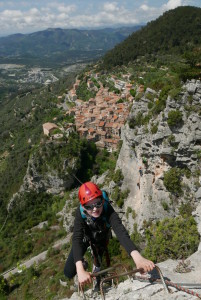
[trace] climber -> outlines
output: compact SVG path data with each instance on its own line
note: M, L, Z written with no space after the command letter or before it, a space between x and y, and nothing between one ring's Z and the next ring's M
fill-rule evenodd
M141 165L139 168L139 173L142 178L143 175L143 170Z
M78 277L78 281L81 286L92 282L91 273L86 270L86 262L84 259L84 255L88 247L91 246L93 253L93 268L92 272L99 272L101 265L101 260L105 251L107 255L107 246L109 239L111 236L111 226L114 231L119 241L134 261L137 268L142 268L145 273L152 270L155 266L153 262L145 258L137 251L135 246L131 240L128 233L122 223L119 217L111 205L105 191L101 191L97 185L91 182L86 182L80 186L78 195L80 203L79 207L77 209L74 223L74 227L72 243L72 247L64 268L64 273L66 277L73 278L77 272ZM96 285L100 284L100 280L98 283L98 276ZM110 262L107 260L108 266Z

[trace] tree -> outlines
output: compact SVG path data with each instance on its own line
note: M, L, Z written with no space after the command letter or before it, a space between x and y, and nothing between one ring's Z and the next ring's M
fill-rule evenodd
M9 286L6 279L3 278L3 276L0 276L0 296L7 295L9 290Z
M168 171L164 173L164 184L167 190L172 193L175 194L182 194L181 179L181 170L179 168L175 167L173 168L172 168Z
M162 221L158 221L156 224L152 224L149 228L147 228L145 233L147 241L147 245L144 251L144 255L148 258L156 262L162 261L168 259L185 259L196 251L199 243L199 235L196 224L195 220L192 216L184 218L181 216L174 218L167 218Z

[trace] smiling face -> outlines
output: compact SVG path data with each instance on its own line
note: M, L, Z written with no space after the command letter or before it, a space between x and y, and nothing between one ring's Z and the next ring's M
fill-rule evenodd
M98 218L101 214L103 210L103 205L104 201L103 199L99 197L87 202L87 204L83 206L86 211L87 211L88 215L94 217L94 218Z

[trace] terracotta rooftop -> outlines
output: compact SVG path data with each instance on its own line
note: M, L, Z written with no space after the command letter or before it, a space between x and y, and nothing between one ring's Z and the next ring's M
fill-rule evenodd
M105 128L112 128L114 124L112 123L106 123L105 126Z
M89 128L88 131L90 133L95 132L94 128Z
M99 122L98 126L102 126L100 127L104 126L105 122L104 121L100 121L102 122Z
M122 126L118 123L113 123L113 128L120 128Z

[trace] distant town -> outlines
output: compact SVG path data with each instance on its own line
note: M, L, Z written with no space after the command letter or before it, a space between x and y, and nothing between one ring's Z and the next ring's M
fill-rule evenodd
M75 123L68 124L68 128L75 128L81 137L85 137L87 140L95 142L98 148L105 148L110 151L116 150L121 136L121 128L127 120L129 113L129 107L133 101L133 97L129 91L134 88L133 84L129 81L130 74L123 75L124 80L119 80L114 75L108 79L113 83L114 87L120 92L118 94L114 92L109 92L108 87L103 87L103 85L99 79L99 74L88 73L87 88L90 90L96 89L96 96L88 101L79 100L76 92L80 84L80 80L77 79L72 88L65 97L68 101L76 105L66 111L66 115L74 117ZM59 127L53 123L44 123L43 128L44 134L49 135L51 131ZM98 89L90 78L95 78L100 86ZM139 86L138 89L139 92L143 90L145 86ZM58 134L55 138L59 137Z

